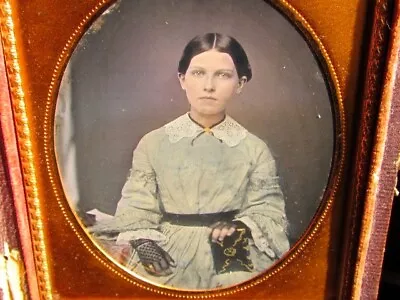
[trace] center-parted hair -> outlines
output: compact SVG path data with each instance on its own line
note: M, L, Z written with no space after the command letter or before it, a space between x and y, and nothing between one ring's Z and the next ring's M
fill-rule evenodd
M222 53L226 53L230 55L233 61L239 77L246 76L248 81L250 81L252 77L252 73L249 61L245 51L238 41L234 38L230 36L218 33L207 33L205 34L194 37L185 47L178 66L178 72L184 74L185 74L193 57L204 52L211 50L215 50Z

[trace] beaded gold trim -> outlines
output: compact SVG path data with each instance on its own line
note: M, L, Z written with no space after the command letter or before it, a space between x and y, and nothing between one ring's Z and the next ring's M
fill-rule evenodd
M136 286L161 295L190 299L206 299L231 295L258 285L279 272L299 255L315 236L325 220L328 213L331 209L343 172L344 156L346 152L345 131L345 122L343 102L341 90L337 75L328 53L321 40L307 21L298 11L285 0L276 0L278 6L288 15L292 16L312 38L325 61L334 88L338 109L338 125L336 133L336 140L337 151L335 155L334 176L330 180L329 186L332 187L325 203L314 222L298 244L287 254L283 260L261 277L250 281L242 285L221 290L194 293L186 291L178 291L167 288L149 287L135 280L127 273L120 270L127 270L117 263L104 252L100 250L108 259L104 258L97 253L98 249L94 250L93 242L88 243L86 234L82 234L82 229L77 220L70 217L67 212L70 208L58 191L55 181L58 174L51 162L54 155L54 150L49 142L45 144L44 151L49 178L59 206L67 222L86 249L105 267L122 278ZM13 105L17 127L26 190L37 271L41 293L48 299L52 298L50 277L46 257L45 241L40 202L38 196L38 188L33 160L33 154L25 102L20 73L13 24L11 4L6 0L3 4L1 9L3 16L1 25L7 65L13 99ZM83 32L87 25L98 12L113 1L107 0L101 0L83 19L75 29L61 52L55 67L50 85L46 102L44 124L44 137L46 141L52 140L54 131L51 127L53 117L51 108L57 97L57 88L61 77L65 59L69 56L76 41Z
M9 1L5 1L1 3L1 29L6 67L12 99L12 106L15 119L21 163L21 167L23 175L25 194L27 199L34 256L39 287L42 296L47 299L52 299L51 285L46 254L45 238L43 225L43 221L38 190L37 177L34 164L34 155L31 140L31 131L29 125L26 107L26 102L23 88L18 54L17 43L14 28L13 14L12 7Z
M332 186L329 197L312 224L302 238L300 242L273 267L260 277L249 281L240 286L235 286L224 289L214 290L207 290L206 294L201 291L174 290L169 287L158 287L152 282L153 287L146 286L126 275L121 269L126 271L130 274L132 273L120 264L102 249L95 241L87 242L87 237L81 234L83 227L76 224L81 222L76 219L71 219L66 212L71 209L60 196L54 183L54 179L52 179L53 189L56 195L58 203L68 223L84 246L97 260L111 271L132 284L149 291L162 295L190 299L207 299L232 295L238 292L246 290L255 286L265 281L279 272L289 264L301 253L314 237L322 225L327 215L331 208L336 192L338 188L343 170L344 156L346 152L345 133L345 122L343 101L339 81L334 67L328 53L321 40L307 21L298 11L285 0L272 1L287 14L293 15L297 22L301 24L304 30L310 35L317 46L326 64L333 85L338 107L339 120L336 130L336 150L333 168L335 176L330 179L329 186ZM94 7L73 32L61 53L55 68L47 98L45 120L45 140L49 140L54 129L50 127L52 115L51 110L52 104L56 99L57 94L55 88L59 82L62 75L63 63L72 50L78 36L82 34L84 29L87 24L99 10L109 3L110 6L110 1L106 0L102 0ZM47 164L50 177L53 178L55 173L49 163L50 157L54 155L54 149L50 149L49 145L45 145L45 152ZM91 244L95 244L98 248L108 260L98 255ZM147 280L136 275L135 276L145 281Z

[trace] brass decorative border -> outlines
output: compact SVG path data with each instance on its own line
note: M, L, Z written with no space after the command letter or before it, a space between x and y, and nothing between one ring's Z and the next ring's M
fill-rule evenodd
M39 197L37 180L37 176L34 164L34 153L31 141L31 132L26 111L25 96L23 88L17 48L17 43L14 28L13 13L10 1L6 0L1 5L1 31L4 38L2 39L7 72L9 80L9 86L11 91L13 112L15 117L17 136L20 154L21 167L23 175L25 193L27 200L33 246L34 257L36 265L36 273L38 278L39 290L47 299L52 299L52 290L46 254L45 236Z
M296 19L296 26L301 27L311 36L323 58L333 84L333 91L335 92L337 109L336 113L335 150L331 174L328 185L330 189L325 192L323 204L318 211L314 220L300 240L291 251L264 275L239 286L229 288L225 290L213 291L208 290L206 294L201 291L192 292L184 290L177 291L152 287L139 283L125 275L107 260L96 253L87 241L87 236L83 235L80 227L76 225L76 220L70 218L67 212L70 208L60 195L56 182L58 171L51 163L54 159L53 138L53 125L52 105L56 102L57 90L65 64L72 52L73 48L79 40L90 22L98 13L114 2L114 0L101 0L85 17L74 30L61 52L54 69L46 101L44 124L44 137L46 141L44 148L45 159L48 175L59 206L66 220L82 244L97 260L111 271L136 286L163 295L191 299L205 299L230 295L240 291L246 290L263 282L280 271L297 257L311 241L319 230L332 206L336 192L341 181L346 150L345 121L342 93L335 69L328 53L322 42L314 30L304 17L291 5L285 0L269 0L275 5L281 7L287 17L292 16ZM31 230L35 246L34 250L41 291L47 299L52 299L51 283L46 259L45 238L40 203L38 196L37 179L34 164L34 158L22 84L18 62L11 7L9 1L5 0L1 10L5 16L5 25L2 21L2 31L6 32L5 39L3 39L11 89L14 100L14 107L22 164L24 172L25 185L31 224Z
M333 84L334 92L338 108L335 113L339 114L335 130L335 150L333 162L331 169L335 176L331 176L328 185L332 184L331 190L324 193L330 193L329 197L316 214L312 223L293 248L260 278L253 279L238 286L228 287L224 289L219 289L202 291L176 290L166 287L158 287L154 284L150 287L130 278L132 276L137 277L127 270L108 255L101 247L97 247L108 259L101 258L92 248L95 241L87 242L87 236L82 236L82 229L75 225L78 219L71 220L65 210L71 210L68 204L62 199L54 182L54 174L58 173L49 162L54 155L53 145L45 144L46 166L59 206L68 223L82 244L97 260L111 271L132 284L149 291L162 295L190 299L206 299L231 295L258 285L279 272L296 258L310 242L324 222L325 218L331 207L343 172L344 157L346 152L345 121L342 94L336 72L326 49L314 30L304 17L291 5L285 0L270 0L274 6L278 7L290 19L287 12L296 17L296 21L300 23L316 44L324 60ZM44 130L45 140L49 141L53 138L52 105L57 98L56 90L59 86L64 68L75 46L85 32L84 30L98 13L102 10L116 2L115 0L101 0L85 17L75 29L61 52L54 70L47 97L45 112ZM118 269L111 265L107 260L111 260L114 264L129 274L129 278Z

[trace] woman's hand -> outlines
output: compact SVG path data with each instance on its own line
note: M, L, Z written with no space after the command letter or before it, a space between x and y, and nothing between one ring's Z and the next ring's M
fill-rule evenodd
M221 221L214 223L211 227L212 231L211 232L211 241L214 242L218 242L216 241L222 242L226 236L231 236L236 230L237 224L236 224L232 222Z
M167 276L173 273L170 267L175 267L176 265L174 261L169 254L156 244L153 240L145 239L141 239L130 242L137 252L139 256L139 258L145 269L148 273L154 276Z

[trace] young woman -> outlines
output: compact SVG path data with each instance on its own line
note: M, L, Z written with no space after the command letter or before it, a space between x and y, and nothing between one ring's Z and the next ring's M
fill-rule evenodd
M190 111L162 127L149 133L142 138L134 151L132 169L122 191L122 197L112 220L95 225L90 231L99 237L105 234L114 234L118 245L129 245L134 249L126 266L149 281L169 287L196 290L224 287L242 282L267 269L290 248L285 230L287 225L284 202L276 171L275 162L266 144L226 114L226 107L243 89L252 76L250 65L246 54L242 47L234 38L216 33L208 33L191 40L184 49L178 68L178 78L190 104Z

